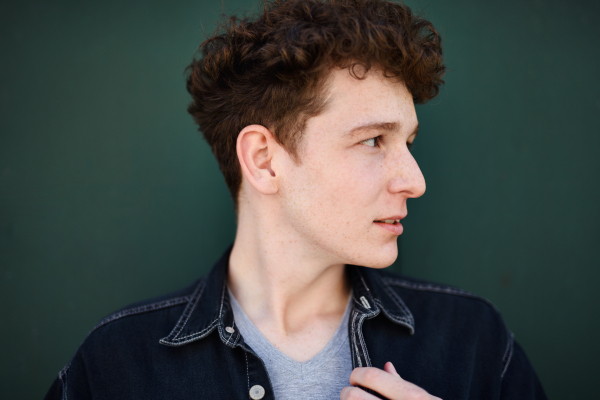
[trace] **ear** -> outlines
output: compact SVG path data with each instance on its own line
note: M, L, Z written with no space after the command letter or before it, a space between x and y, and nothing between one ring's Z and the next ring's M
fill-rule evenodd
M278 189L277 181L275 172L271 169L271 163L275 147L279 146L272 134L268 129L260 125L249 125L240 132L237 138L236 149L242 172L244 176L257 191L265 195L277 193Z

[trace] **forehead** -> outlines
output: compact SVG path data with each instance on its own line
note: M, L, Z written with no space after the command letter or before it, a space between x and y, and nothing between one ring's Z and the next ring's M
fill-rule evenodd
M358 127L368 125L393 126L401 130L414 130L418 124L412 95L403 82L396 79L384 77L381 71L376 69L371 69L362 80L352 76L348 69L333 69L327 79L325 87L326 107L322 113L308 121L307 130L314 128L321 130L325 129L330 132L349 132Z

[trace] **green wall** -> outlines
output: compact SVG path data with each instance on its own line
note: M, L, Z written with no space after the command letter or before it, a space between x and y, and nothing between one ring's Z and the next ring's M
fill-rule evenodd
M0 394L8 399L40 399L91 327L104 316L130 302L174 290L206 272L233 237L235 226L231 203L216 164L185 110L188 99L182 74L205 32L211 32L220 13L254 9L256 2L126 1L25 1L0 3L0 374ZM551 399L597 398L595 379L599 372L600 346L593 335L600 327L600 248L599 186L600 110L600 5L591 1L412 1L406 3L433 21L443 36L448 70L445 89L429 104L417 108L422 129L413 151L426 177L428 190L422 199L411 200L401 243L401 257L393 268L411 275L457 285L487 297L497 305L531 359Z

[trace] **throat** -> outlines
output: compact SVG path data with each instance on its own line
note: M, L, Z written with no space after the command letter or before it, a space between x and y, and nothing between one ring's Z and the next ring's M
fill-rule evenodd
M288 321L288 324L281 325L276 321L263 318L252 320L230 292L235 321L245 341L254 349L261 352L275 351L294 361L303 363L312 359L332 344L332 340L346 339L347 335L347 325L351 301L349 297L342 309L326 312L316 312L311 315L296 321Z

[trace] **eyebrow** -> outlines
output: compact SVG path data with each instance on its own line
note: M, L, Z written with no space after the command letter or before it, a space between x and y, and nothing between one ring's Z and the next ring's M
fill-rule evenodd
M361 125L352 129L345 134L345 136L354 136L365 131L371 131L373 130L378 131L382 131L391 132L399 130L400 124L396 122L378 122L374 123L369 123ZM417 137L419 129L419 123L413 131L409 136L409 137L413 135L416 137L413 140Z

